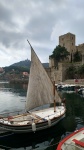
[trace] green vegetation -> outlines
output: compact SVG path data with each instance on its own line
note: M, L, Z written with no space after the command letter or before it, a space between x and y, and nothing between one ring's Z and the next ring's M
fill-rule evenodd
M50 58L54 58L55 65L58 66L58 62L63 61L68 58L68 54L69 56L70 54L65 47L63 47L59 45L57 46L56 47L52 53L54 53L48 57Z
M69 77L69 79L80 78L84 78L84 64L79 67L75 67L74 65L70 66L67 70L66 68L66 76L67 80Z
M76 51L73 55L73 61L71 61L71 66L70 67L66 69L66 73L65 78L68 79L80 78L84 78L84 65L78 66L80 67L75 67L75 62L79 62L82 61L82 56L80 52L78 51ZM57 47L53 50L52 55L49 56L49 58L53 58L54 60L55 67L59 68L58 67L58 62L63 62L69 59L68 58L68 57L70 54L65 47L63 47L59 45L57 46L55 46Z
M3 67L4 71L4 72L0 74L0 80L10 80L8 81L12 80L17 79L15 80L19 79L20 80L24 78L24 79L28 79L30 77L26 74L25 76L23 73L23 72L27 72L29 74L30 73L30 69L31 61L30 62L27 58L27 60L18 62L19 63L16 63L6 67ZM44 68L48 68L49 66L49 64L47 63L43 63Z
M30 69L28 67L20 66L14 66L10 65L12 66L2 68L5 70L5 73L12 71L12 72L15 71L16 73L25 72L29 72Z
M76 51L73 56L73 62L77 62L82 61L82 56L80 52L78 51Z
M77 72L76 68L72 65L73 66L71 66L67 69L66 70L66 78L74 79L76 77L74 77Z
M5 67L2 68L4 69L6 73L14 70L14 71L18 73L23 72L28 72L29 74L30 71L31 61L27 59L27 60L22 61L15 63L12 65ZM49 66L49 64L47 63L43 63L44 68L48 68Z
M80 66L77 70L77 74L82 78L84 78L84 64Z

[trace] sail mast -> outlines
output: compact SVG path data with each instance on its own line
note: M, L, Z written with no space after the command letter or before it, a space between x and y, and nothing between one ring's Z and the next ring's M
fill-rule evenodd
M54 100L54 112L56 112L56 106L55 93L55 79L53 82L53 88Z

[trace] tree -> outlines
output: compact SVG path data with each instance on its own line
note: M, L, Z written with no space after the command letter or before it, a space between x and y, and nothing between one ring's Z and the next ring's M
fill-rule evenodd
M84 78L84 64L78 68L78 73L80 77L80 78Z
M73 60L74 62L78 62L82 60L82 56L80 52L78 51L76 51L73 56Z
M48 57L53 58L54 58L54 60L58 63L60 61L64 61L62 60L67 59L69 54L70 54L66 49L66 48L59 45L57 46L56 47L52 53L54 53Z
M73 79L75 78L75 74L77 74L77 70L75 66L71 65L73 66L70 66L70 67L66 69L66 78Z

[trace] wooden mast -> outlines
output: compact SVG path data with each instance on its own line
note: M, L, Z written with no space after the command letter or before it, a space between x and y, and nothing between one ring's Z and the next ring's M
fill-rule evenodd
M54 77L53 85L53 89L54 101L54 112L56 112L56 106L55 93L55 79Z

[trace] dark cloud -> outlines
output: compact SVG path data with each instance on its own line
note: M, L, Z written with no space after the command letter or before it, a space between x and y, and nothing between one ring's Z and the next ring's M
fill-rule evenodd
M51 55L53 50L58 43L59 45L58 40L59 36L68 32L70 32L76 35L76 44L84 43L83 41L84 37L84 32L83 28L84 24L84 2L83 0L79 1L75 0L74 1L70 0L22 0L16 0L12 1L8 0L0 0L0 63L1 61L0 66L10 65L14 63L15 62L29 58L30 60L30 49L27 40L28 38L33 47L39 56L42 62L48 62L49 60L49 55Z
M3 21L6 23L7 22L11 22L11 13L9 9L7 8L0 2L0 22L4 22Z

